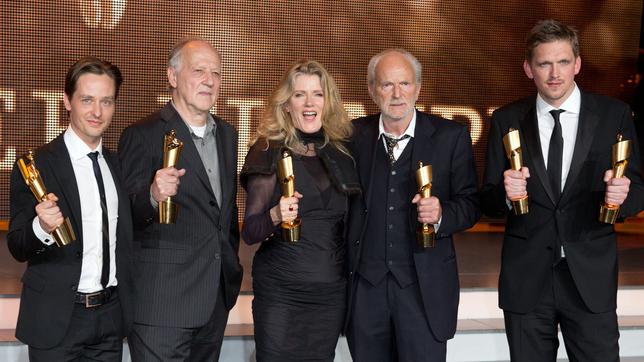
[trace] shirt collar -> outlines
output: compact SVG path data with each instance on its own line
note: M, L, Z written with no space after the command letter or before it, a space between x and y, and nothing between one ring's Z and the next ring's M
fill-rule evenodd
M91 149L74 131L70 125L64 133L64 141L71 159L74 160L79 160L86 156L91 152L98 151L102 157L102 137L99 143L95 149Z
M538 115L543 117L547 116L550 111L556 109L562 109L568 112L575 114L579 114L580 110L581 102L581 96L580 91L578 87L575 82L575 86L570 96L563 102L559 108L556 108L547 103L541 96L539 93L537 96L537 100L536 104L537 110Z
M214 134L215 136L216 130L216 123L214 122L214 118L210 112L208 112L206 120L206 130L204 134L204 136L210 133ZM191 136L196 137L200 137L196 135L195 135L189 123L187 122L182 118L177 110L173 100L169 100L172 106L180 117L186 126L187 126Z
M414 112L412 116L412 118L406 130L401 135L397 137L386 132L385 133L383 120L382 118L382 114L380 115L379 120L379 133L378 138L380 138L380 136L384 134L390 137L395 138L399 138L405 135L409 135L409 137L414 137L415 128L417 111L415 109Z

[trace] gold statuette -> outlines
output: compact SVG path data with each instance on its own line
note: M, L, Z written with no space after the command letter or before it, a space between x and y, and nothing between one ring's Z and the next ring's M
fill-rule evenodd
M33 153L31 150L23 157L18 159L17 162L19 168L25 182L32 192L36 199L40 202L47 200L47 192L34 161ZM77 239L70 222L69 218L65 217L63 223L51 231L53 237L57 246L60 247L68 245Z
M287 197L292 197L295 192L295 179L292 162L292 158L288 151L284 151L282 157L278 162L278 176L282 191L282 196ZM301 220L299 217L294 220L289 222L282 222L281 225L284 239L290 243L295 243L299 240Z
M174 167L177 162L183 147L183 142L177 138L175 130L172 130L164 136L164 147L163 168ZM162 224L174 224L176 221L178 210L178 205L172 201L172 197L168 197L167 199L159 203L159 222Z
M520 170L523 166L519 131L512 128L510 128L508 133L503 138L503 143L506 151L506 155L510 162L511 169L516 170ZM513 211L515 215L523 215L529 213L528 195L517 199L511 200Z
M432 177L432 165L423 165L422 161L419 161L419 167L416 171L416 178L418 186L418 192L422 198L427 198L431 197ZM433 225L425 223L421 223L418 228L417 233L417 241L420 248L429 248L434 247L435 241L435 230Z
M628 163L628 159L630 156L632 144L631 140L623 140L622 134L617 134L617 142L612 147L613 178L619 178L623 177ZM599 221L605 223L614 224L618 216L620 207L618 205L614 205L603 202L600 207Z

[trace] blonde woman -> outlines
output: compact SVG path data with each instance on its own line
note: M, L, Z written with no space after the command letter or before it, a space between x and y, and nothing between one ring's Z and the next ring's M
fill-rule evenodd
M346 293L344 225L348 207L348 196L360 192L354 163L343 144L351 134L351 125L344 110L335 81L321 65L314 61L300 61L290 67L272 94L255 139L248 153L241 175L242 186L247 190L246 212L241 237L249 244L261 243L253 262L253 283L254 293L253 310L257 361L333 361L336 344L344 322ZM276 173L276 163L284 149L293 155L296 193L291 197L282 197ZM282 239L280 222L293 220L298 217L302 220L300 237L298 243L290 243Z

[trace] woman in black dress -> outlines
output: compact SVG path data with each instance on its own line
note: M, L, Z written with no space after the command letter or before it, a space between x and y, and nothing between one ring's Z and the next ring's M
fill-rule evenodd
M351 134L351 125L345 112L334 80L318 62L302 61L293 65L284 76L268 101L267 108L257 131L257 136L248 153L241 174L241 182L247 193L246 211L241 235L247 244L262 243L253 260L253 311L257 361L269 361L332 361L338 338L344 322L346 296L344 224L348 206L348 195L360 192L354 163L343 143ZM277 162L285 149L292 154L296 191L293 197L282 197L277 177ZM293 244L283 240L280 224L284 221L292 221L298 216L301 220L300 240Z

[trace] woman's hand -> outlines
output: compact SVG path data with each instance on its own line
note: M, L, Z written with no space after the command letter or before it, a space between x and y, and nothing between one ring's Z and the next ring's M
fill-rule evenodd
M286 197L282 196L280 199L279 204L275 205L270 211L270 215L273 222L276 225L282 222L290 222L296 219L298 215L299 199L303 197L299 192L295 191L294 195L290 197Z

